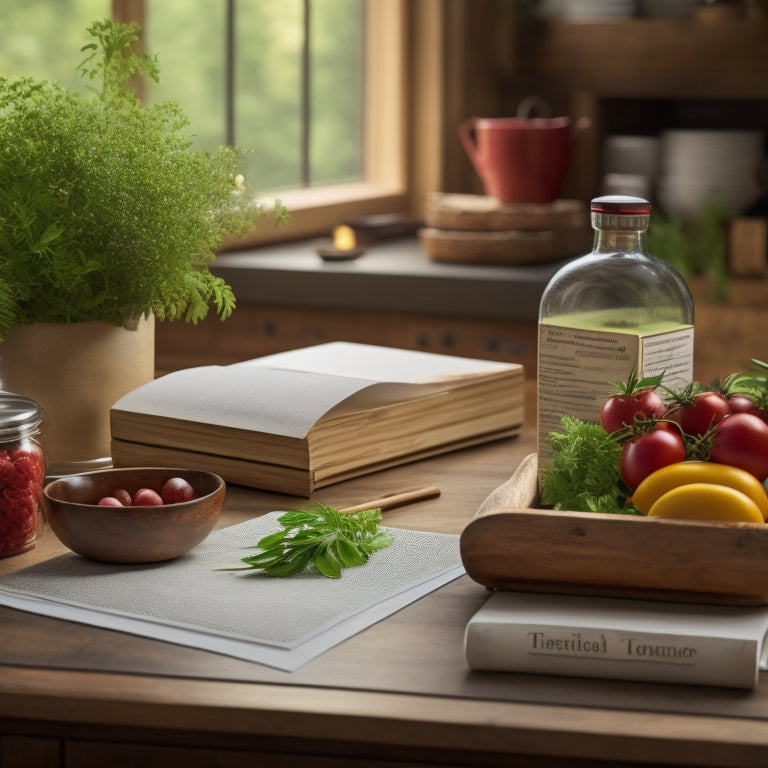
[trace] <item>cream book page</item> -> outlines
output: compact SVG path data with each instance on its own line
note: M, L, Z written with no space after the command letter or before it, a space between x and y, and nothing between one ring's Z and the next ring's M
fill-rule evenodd
M509 370L517 366L355 344L333 343L270 356L228 366L206 366L178 371L159 378L129 393L114 404L112 410L130 412L304 439L312 427L332 410L334 415L424 396L440 390L450 381L462 376ZM432 386L418 382L435 382Z
M470 381L475 378L501 374L520 369L520 365L444 355L433 353L348 342L332 342L254 359L228 367L253 367L319 374L336 378L363 380L367 383L355 391L353 396L339 399L331 412L326 412L323 417L335 417L358 411L447 391L453 385Z
M333 342L275 354L235 364L229 368L255 366L317 373L333 376L360 378L379 383L442 384L475 376L482 376L513 370L521 366L514 364L437 354L433 353L346 342Z

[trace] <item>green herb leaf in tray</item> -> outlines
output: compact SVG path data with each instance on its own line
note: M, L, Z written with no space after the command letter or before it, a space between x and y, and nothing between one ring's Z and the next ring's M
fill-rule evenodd
M541 468L541 502L543 507L558 510L609 513L636 513L633 507L624 505L628 493L623 492L619 467L622 445L600 425L566 415L561 418L562 432L553 432L549 435L554 454L552 466Z

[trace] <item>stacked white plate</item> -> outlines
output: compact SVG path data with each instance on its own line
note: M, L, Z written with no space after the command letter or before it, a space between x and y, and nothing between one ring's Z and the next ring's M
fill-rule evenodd
M655 136L633 135L610 135L605 137L603 149L603 164L605 173L634 174L642 174L654 182L658 172L659 139Z
M655 185L658 165L658 138L654 136L615 135L605 137L603 148L603 175L600 193L628 195L650 199Z
M721 199L727 215L736 216L761 198L762 191L758 179L758 173L765 154L762 132L758 131L671 130L663 133L661 139L660 175L657 186L657 196L662 209L669 215L687 215L699 212L709 199L717 196Z

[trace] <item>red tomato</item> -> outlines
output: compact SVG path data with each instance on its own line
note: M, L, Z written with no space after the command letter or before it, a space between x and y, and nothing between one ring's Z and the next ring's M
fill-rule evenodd
M645 389L632 394L616 394L606 399L601 408L600 417L601 423L606 432L611 433L623 428L633 425L636 416L642 419L660 418L665 415L667 408L663 400L654 389Z
M736 394L728 396L728 400L729 408L731 413L749 413L762 417L760 409L753 399L746 395L742 394Z
M679 432L673 428L668 428L664 425L656 428L649 432L640 435L624 445L620 462L620 472L624 481L631 490L635 489L643 479L655 471L665 466L685 460L686 456L685 445Z
M163 504L162 498L160 496L156 491L148 488L141 488L136 491L133 501L135 506L159 506Z
M690 404L683 404L670 410L668 417L678 423L685 434L696 436L704 435L730 413L729 401L719 392L708 391L695 394Z
M768 478L768 425L758 416L747 413L735 413L722 420L718 426L711 447L710 456L712 461L742 468L751 473L761 482Z
M168 504L184 502L194 499L196 495L192 486L185 480L179 477L172 477L163 486L160 493L162 499L164 503Z

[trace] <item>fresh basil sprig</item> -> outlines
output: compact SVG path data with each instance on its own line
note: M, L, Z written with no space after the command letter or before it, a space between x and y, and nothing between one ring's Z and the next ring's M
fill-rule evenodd
M241 560L248 566L232 570L245 570L254 569L274 577L287 577L299 574L312 565L328 578L340 578L342 569L364 565L373 553L389 546L393 538L388 532L377 530L382 518L380 509L372 509L351 513L342 513L332 507L317 503L314 511L294 510L285 512L277 519L284 529L261 538L256 547L262 551Z

